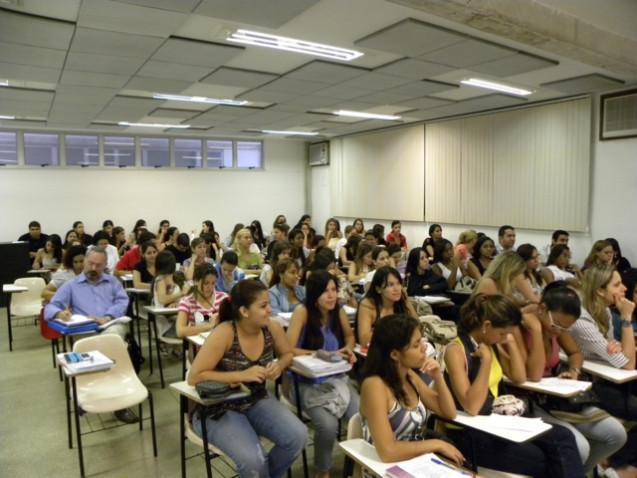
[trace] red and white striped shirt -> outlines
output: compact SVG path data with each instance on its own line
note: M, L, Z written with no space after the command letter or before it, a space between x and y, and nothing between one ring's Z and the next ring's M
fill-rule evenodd
M197 301L194 295L189 295L181 299L178 306L178 312L186 312L189 325L193 325L197 322L195 318L197 314L201 314L202 318L206 316L210 318L219 311L220 303L228 295L224 293L215 291L213 301L212 300L213 307L208 307L204 306Z

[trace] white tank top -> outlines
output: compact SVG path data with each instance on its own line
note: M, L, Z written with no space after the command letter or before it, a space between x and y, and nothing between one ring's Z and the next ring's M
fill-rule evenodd
M550 265L545 267L551 271L556 281L561 280L575 279L575 275L567 271L563 270L559 268L555 265Z
M444 265L443 263L439 262L437 264L440 269L442 273L444 278L448 280L451 274L451 270ZM458 281L462 279L462 273L460 269L461 268L457 268L456 275L456 277Z

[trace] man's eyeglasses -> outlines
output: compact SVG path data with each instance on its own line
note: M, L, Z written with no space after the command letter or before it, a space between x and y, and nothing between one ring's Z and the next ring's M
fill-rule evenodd
M555 322L552 316L551 311L548 311L548 315L550 323L550 327L560 332L566 332L570 329L568 327L564 327L556 323Z

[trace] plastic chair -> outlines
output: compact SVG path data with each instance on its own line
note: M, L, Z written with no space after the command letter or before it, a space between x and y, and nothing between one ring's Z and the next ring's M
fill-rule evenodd
M347 440L359 438L363 438L362 421L360 414L357 413L350 418L347 427ZM353 478L360 478L362 475L361 465L355 464L352 459L346 456L343 468L343 478L350 476Z
M77 405L86 413L107 413L128 408L135 405L139 405L139 429L143 430L142 402L147 399L149 404L154 457L157 457L157 450L153 400L152 395L139 379L136 374L129 356L126 343L118 335L110 334L102 334L78 340L73 347L73 352L85 352L98 350L116 363L109 371L79 375L75 377L75 385L77 393ZM82 450L80 430L78 425L78 444L81 470L83 471Z
M11 306L11 314L13 318L28 317L38 317L42 306L42 299L41 294L46 285L44 279L36 276L31 278L19 278L14 281L14 285L19 286L28 287L27 291L13 295Z
M59 353L59 344L58 340L63 337L60 333L56 331L49 327L48 323L43 316L44 310L42 307L39 316L40 333L43 338L50 341L51 345L52 353L53 367L56 368L57 366L56 358L56 354Z

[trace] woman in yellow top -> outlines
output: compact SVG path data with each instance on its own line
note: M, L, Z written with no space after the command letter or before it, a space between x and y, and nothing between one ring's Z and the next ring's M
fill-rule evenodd
M233 245L233 250L237 253L238 259L238 268L245 270L250 270L251 273L260 274L263 266L263 257L257 252L252 252L251 247L253 240L251 231L247 228L243 228L236 233Z
M458 325L458 337L447 347L444 357L446 368L445 375L455 399L457 407L472 415L492 413L493 402L500 394L501 381L504 375L517 384L526 381L525 365L512 333L515 327L521 323L521 312L514 302L502 295L490 295L479 294L471 297L461 310ZM473 453L476 461L475 465L511 473L516 473L537 477L567 478L584 477L582 462L572 432L560 426L554 426L551 430L529 442L517 443L469 428L462 429L450 428L447 433L462 453L469 459Z

